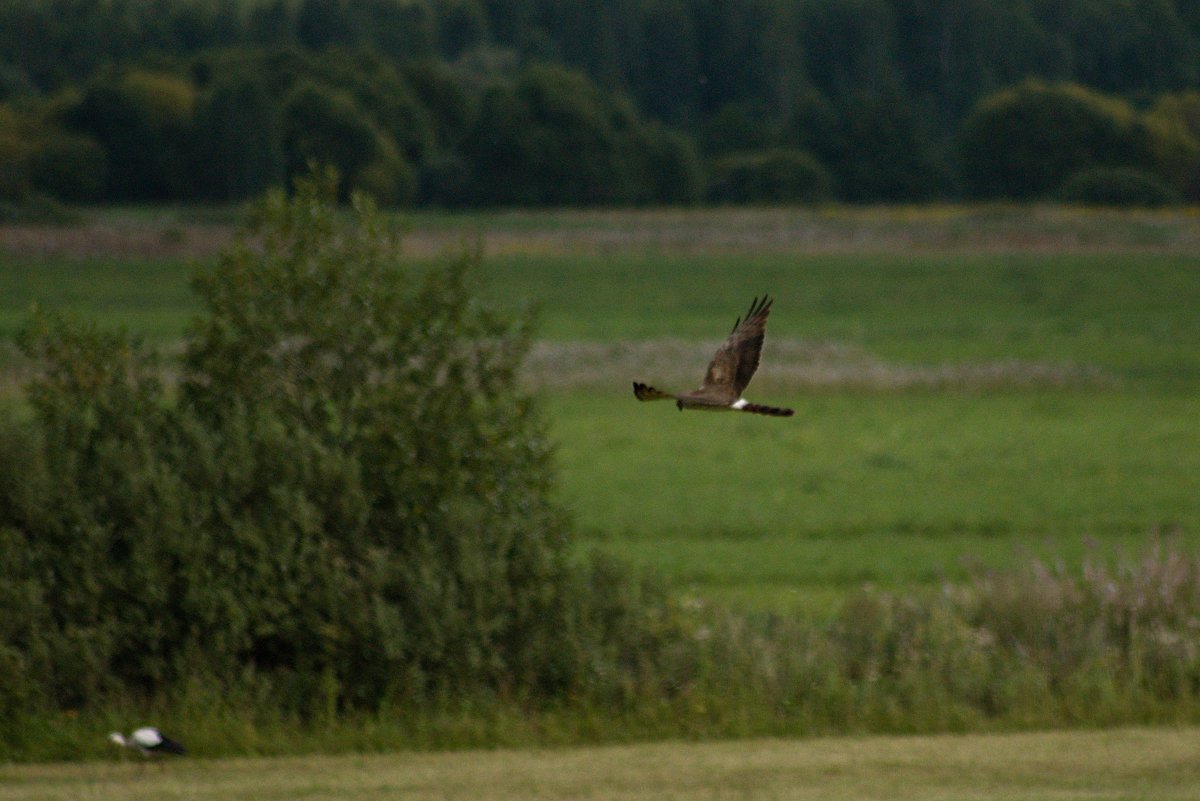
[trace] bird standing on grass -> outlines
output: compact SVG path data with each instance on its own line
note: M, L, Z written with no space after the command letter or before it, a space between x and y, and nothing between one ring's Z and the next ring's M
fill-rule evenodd
M118 732L114 732L109 735L109 740L117 745L134 749L146 757L160 754L185 755L187 751L182 744L165 736L156 727L142 727L133 731L128 738Z
M744 320L739 317L732 331L716 352L709 365L701 387L694 391L678 394L667 393L639 382L633 382L634 395L641 401L675 399L678 410L691 409L721 411L731 410L770 416L792 416L795 410L751 403L742 398L741 394L749 383L759 364L767 319L773 301L765 294L761 300L755 298Z

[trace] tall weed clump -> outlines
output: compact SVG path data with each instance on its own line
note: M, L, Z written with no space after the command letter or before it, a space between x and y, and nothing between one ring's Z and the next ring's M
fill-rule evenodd
M502 318L474 300L469 276L474 254L423 270L398 262L395 238L368 202L356 198L348 222L334 204L336 179L321 173L298 183L292 196L270 193L235 247L194 281L206 309L188 334L177 381L167 387L160 360L126 337L58 316L38 313L21 334L20 344L39 370L28 389L32 415L6 417L0 428L0 653L2 710L87 708L111 699L160 698L205 683L230 697L256 697L305 719L471 692L517 698L559 693L577 683L587 649L569 640L589 614L578 611L564 515L549 499L551 450L536 408L515 382L529 326Z
M934 590L900 593L868 588L850 594L834 618L822 622L780 614L746 615L710 609L688 623L696 659L692 684L678 694L702 699L709 705L700 723L711 732L800 733L951 731L999 727L1125 724L1200 720L1200 558L1175 548L1152 545L1139 557L1107 561L1093 558L1074 570L1035 561L1022 570L976 575L971 581Z

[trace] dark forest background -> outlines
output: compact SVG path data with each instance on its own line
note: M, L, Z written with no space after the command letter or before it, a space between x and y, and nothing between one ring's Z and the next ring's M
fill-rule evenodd
M0 200L13 205L48 198L71 202L240 201L304 172L310 160L335 164L348 182L390 205L680 204L702 202L887 202L969 198L1054 198L1086 202L1165 203L1200 199L1200 4L1178 0L105 0L12 0L0 5Z

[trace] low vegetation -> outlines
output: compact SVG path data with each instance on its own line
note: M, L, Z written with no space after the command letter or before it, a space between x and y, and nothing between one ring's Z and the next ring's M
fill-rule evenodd
M532 539L464 497L486 488L467 475L424 515L430 555L442 559L424 597L463 636L441 641L389 623L360 636L353 624L388 609L389 589L360 585L352 543L371 498L369 471L345 458L389 402L398 441L469 466L497 456L432 395L408 396L413 381L374 386L371 350L355 350L361 313L348 326L335 310L363 308L320 264L376 264L367 230L386 231L385 218L357 230L276 197L262 221L337 233L337 247L288 249L289 237L240 240L189 296L180 261L6 256L6 319L22 315L32 299L124 320L166 353L46 312L25 325L26 356L0 355L34 381L29 405L10 402L0 469L6 544L0 604L37 614L0 616L3 669L28 680L4 685L3 760L75 759L105 754L104 732L150 719L177 731L204 755L581 743L639 738L954 731L1198 720L1196 474L1194 255L1186 250L1187 217L1130 214L1118 220L1136 244L1102 253L1019 248L1022 228L1002 210L886 210L870 229L863 210L793 218L786 210L701 212L712 249L670 253L652 235L697 225L694 217L654 211L649 232L624 213L475 218L498 231L497 253L480 266L426 258L459 237L453 218L430 218L419 263L389 264L374 280L412 302L376 326L399 337L403 321L461 319L499 373L462 371L461 393L479 410L525 409L526 418L488 417L487 438L520 431L537 489L519 515L543 521ZM629 379L695 381L723 320L765 285L780 297L753 397L795 403L803 412L785 429L734 415L703 418L633 403ZM957 225L1001 231L1006 246L979 253L841 247L801 256L790 233L738 256L734 236L818 219L857 242L912 236L911 215L943 244ZM479 543L557 570L476 604L464 581L488 577L466 546ZM186 593L183 559L204 549L212 520L243 533L244 558L199 568L206 592ZM160 657L198 631L211 643L240 642L249 661L194 671L196 649ZM368 378L360 394L344 395L319 342L363 355ZM506 636L524 597L559 599L537 641ZM530 299L543 302L543 337L525 357L521 328L492 327ZM244 308L233 300L263 277L298 290L290 317L273 292ZM1026 221L1034 241L1069 242L1057 211L1043 210ZM428 442L409 420L414 404L461 433ZM408 499L436 497L417 461L395 476ZM316 253L322 292L298 292L299 251ZM102 279L88 296L70 295L83 269ZM525 686L510 679L526 653L538 668ZM210 613L240 607L241 587L256 588L246 617ZM1069 216L1074 225L1115 227L1104 213ZM543 448L553 441L562 480L555 489ZM370 541L375 567L389 565L388 542ZM317 326L311 339L269 320ZM378 642L401 644L398 657L373 652ZM199 312L182 349L177 331ZM54 536L26 540L35 522ZM57 602L40 594L58 575ZM389 576L412 579L411 559ZM426 658L404 644L442 648ZM163 588L140 601L130 588ZM61 626L71 608L84 622Z
M635 739L788 736L882 732L910 733L1063 727L1195 723L1200 717L1200 654L1194 625L1200 614L1200 559L1161 546L1114 565L1088 561L1080 571L1036 562L1022 571L980 572L971 581L930 592L888 592L867 587L850 595L829 621L778 614L745 614L697 601L675 601L629 581L627 570L609 568L592 587L600 597L608 667L591 682L556 700L548 696L522 703L501 695L464 690L435 702L385 702L373 711L306 720L246 684L217 688L193 679L147 703L112 702L63 717L63 711L30 717L14 709L5 736L7 760L68 759L105 754L104 727L151 715L187 730L193 752L217 755L567 744Z

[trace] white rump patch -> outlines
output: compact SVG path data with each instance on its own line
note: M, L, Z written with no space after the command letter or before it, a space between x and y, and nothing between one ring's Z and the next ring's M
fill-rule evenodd
M161 744L163 740L161 733L156 729L152 727L144 727L134 731L131 736L132 740L138 745L148 748L152 748Z
M740 410L749 404L747 403L749 402L744 399L739 399L731 405L731 409Z

